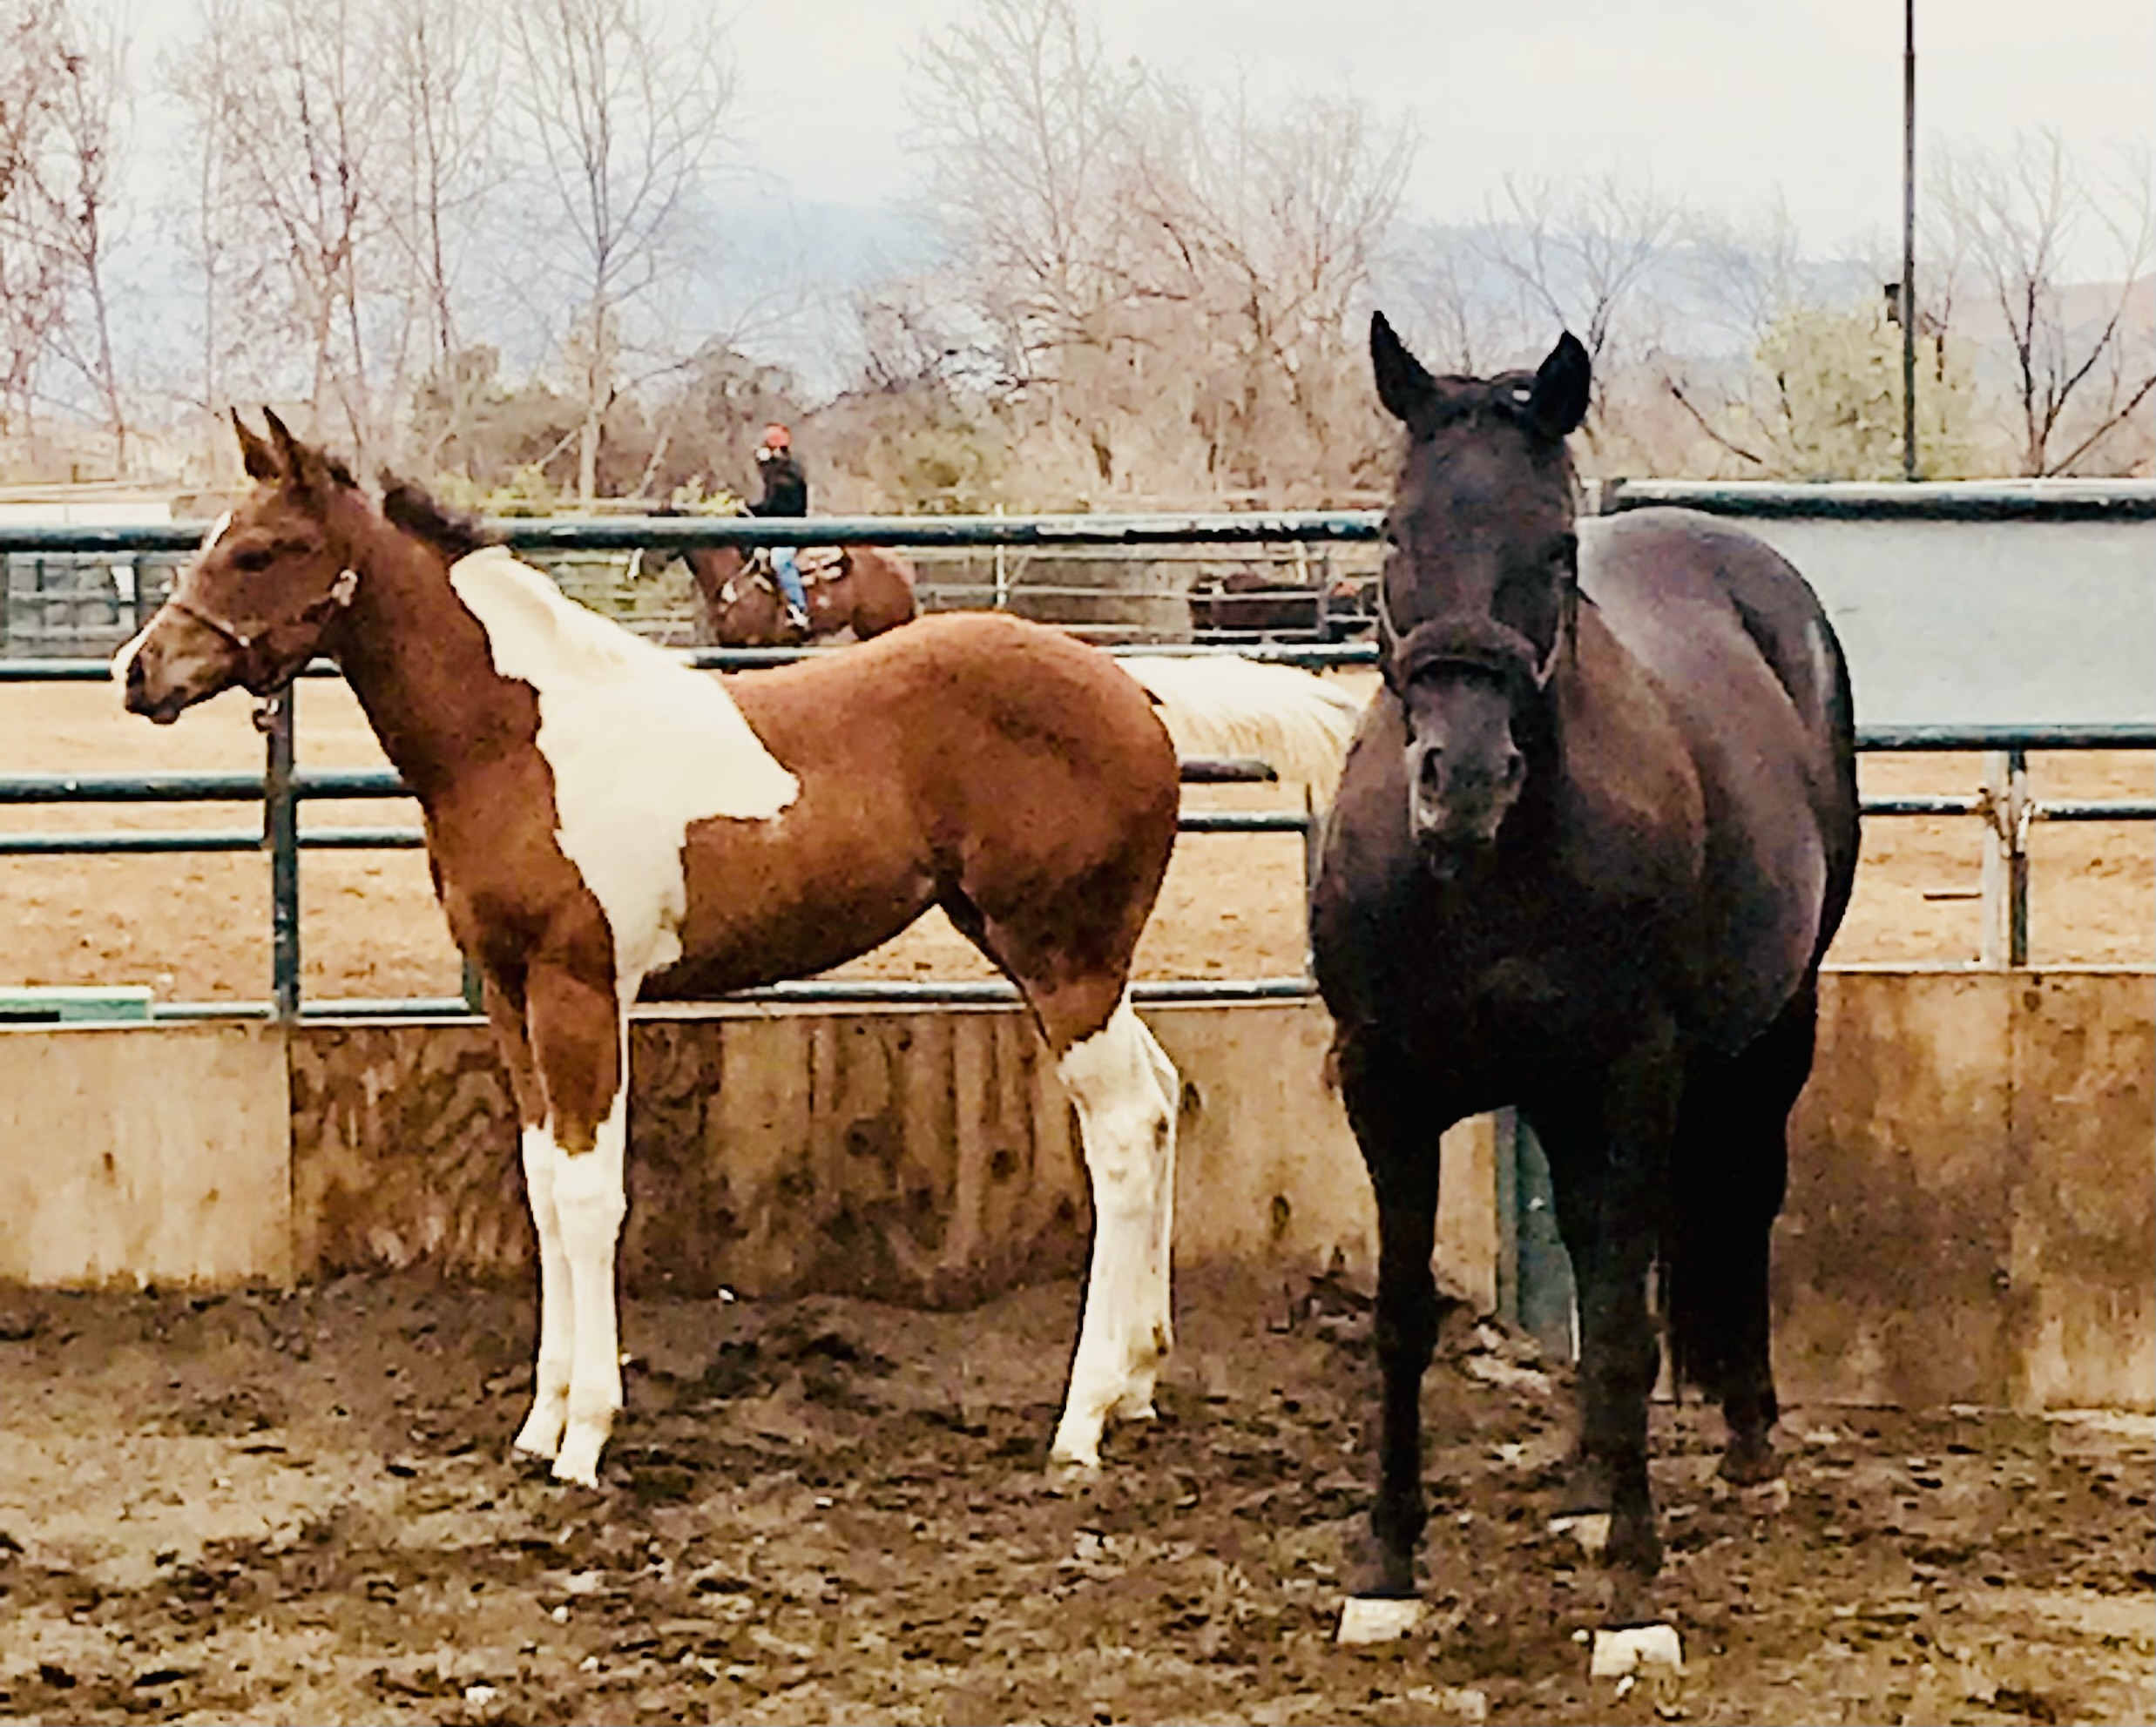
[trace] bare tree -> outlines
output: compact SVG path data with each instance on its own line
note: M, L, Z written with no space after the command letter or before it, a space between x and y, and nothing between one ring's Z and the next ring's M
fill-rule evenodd
M279 336L303 368L305 395L322 430L335 421L364 460L383 440L390 403L379 399L369 375L384 311L393 322L403 306L395 277L375 254L384 248L383 50L379 16L348 0L206 0L176 81L202 144L199 219L207 288L214 303L228 271L255 293L254 316L274 315L278 330L249 327L250 347ZM206 371L214 374L223 356L213 303L206 321Z
M1936 164L1928 196L1948 258L1960 268L1946 273L1934 293L1951 307L1957 288L1996 313L2012 354L2016 458L2020 473L2035 477L2067 472L2098 451L2156 390L2156 332L2142 327L2134 314L2137 285L2148 271L2156 239L2150 158L2146 146L2126 152L2109 177L2086 172L2054 131L2019 135L2012 147L1999 153L1957 145L1931 152ZM2066 280L2070 268L2085 278L2078 287Z
M1145 233L1132 206L1132 137L1152 90L1148 78L1115 60L1077 0L982 0L967 14L923 41L914 60L918 134L933 206L965 278L965 295L997 357L1005 388L1030 393L1085 442L1098 482L1112 484L1117 476L1116 426L1139 388L1132 373L1139 336L1134 293Z
M1491 199L1477 243L1488 262L1514 285L1523 327L1543 324L1543 332L1522 331L1546 344L1551 324L1571 329L1584 341L1598 367L1646 344L1647 300L1652 271L1666 260L1682 226L1683 206L1652 183L1612 172L1567 183L1508 173L1500 196Z
M584 414L578 435L578 490L586 503L597 495L599 450L608 410L619 388L625 351L636 342L631 322L679 239L690 199L719 157L733 82L710 32L679 33L654 0L533 0L510 11L515 98L537 197L550 219L539 229L544 261L566 300L566 327L560 343Z
M28 0L0 14L5 38L0 42L0 432L28 431L34 418L37 374L48 357L51 338L66 317L69 288L64 254L52 232L45 182L51 177L56 118L71 52L63 37L64 21L55 0Z
M1332 494L1368 478L1369 460L1380 442L1366 381L1361 335L1350 318L1369 288L1374 263L1395 221L1416 142L1407 125L1387 125L1355 98L1303 97L1286 112L1258 111L1240 89L1220 105L1181 98L1181 123L1166 139L1149 141L1140 205L1165 241L1152 264L1158 299L1190 308L1185 351L1200 388L1193 412L1208 435L1214 479L1274 495L1284 485Z
M491 11L469 0L389 0L383 10L387 33L387 122L395 141L385 216L407 291L404 322L395 350L402 363L416 328L435 397L425 448L414 452L422 468L431 472L446 448L468 435L480 369L459 364L470 265L467 252L485 231L484 213L506 170L495 145L490 100L502 71ZM400 402L406 394L402 364L389 388Z
M97 402L98 416L112 440L115 467L124 472L127 462L128 415L113 339L111 273L129 107L124 34L116 17L77 6L69 0L50 0L48 13L54 33L54 78L44 159L34 165L35 183L24 188L39 207L50 243L61 262L68 305L51 332L51 352L78 375Z

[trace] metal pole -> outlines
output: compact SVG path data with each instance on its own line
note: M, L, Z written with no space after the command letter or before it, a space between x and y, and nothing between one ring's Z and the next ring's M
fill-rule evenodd
M1903 345L1903 473L1906 482L1918 478L1916 399L1916 300L1914 281L1916 236L1916 84L1915 22L1916 0L1905 0L1903 213L1903 250L1899 304Z
M263 703L255 721L267 738L264 783L264 846L270 852L273 980L275 1019L283 1023L295 1023L300 1015L301 979L298 801L294 786L294 684Z
M2027 838L2032 808L2029 794L2025 750L2011 749L2007 752L2007 821L2009 838L2007 854L2007 966L2015 968L2025 968L2029 961L2029 860Z

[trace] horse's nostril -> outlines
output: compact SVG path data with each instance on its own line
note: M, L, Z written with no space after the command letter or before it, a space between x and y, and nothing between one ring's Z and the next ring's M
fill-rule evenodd
M1416 774L1418 788L1425 795L1434 797L1441 791L1443 780L1442 751L1437 745L1425 745L1418 753L1416 763Z
M1516 791L1523 782L1525 766L1524 755L1517 749L1509 749L1503 759L1503 784L1507 792Z

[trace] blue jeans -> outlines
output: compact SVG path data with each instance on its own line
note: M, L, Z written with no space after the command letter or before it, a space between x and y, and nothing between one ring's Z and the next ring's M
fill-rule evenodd
M805 590L799 570L797 549L785 546L775 546L769 549L769 563L788 605L805 614L808 609Z

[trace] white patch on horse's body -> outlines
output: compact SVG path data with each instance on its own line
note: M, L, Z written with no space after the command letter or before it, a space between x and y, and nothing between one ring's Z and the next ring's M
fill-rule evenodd
M1057 1069L1078 1112L1085 1158L1094 1199L1094 1237L1083 1319L1063 1413L1050 1454L1058 1464L1097 1467L1101 1432L1108 1417L1140 1418L1152 1414L1154 1378L1173 1340L1169 1294L1179 1076L1125 997L1102 1029L1066 1049Z
M125 688L129 668L157 620L155 616L115 653L111 668L111 674L115 683ZM198 559L213 547L229 528L233 518L232 511L226 511L214 522L198 550L196 556Z
M564 597L547 577L497 546L466 556L449 570L455 591L483 627L496 671L533 685L539 712L537 745L553 773L559 844L608 916L621 977L638 979L679 958L679 926L686 908L682 848L690 825L714 818L766 820L777 817L799 796L799 781L766 748L721 683Z

